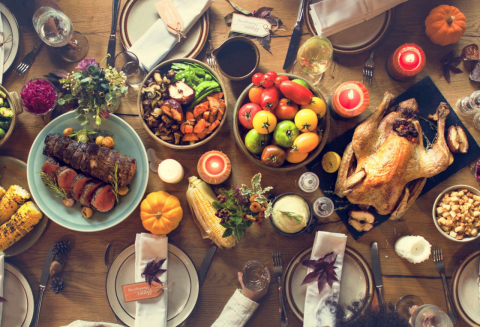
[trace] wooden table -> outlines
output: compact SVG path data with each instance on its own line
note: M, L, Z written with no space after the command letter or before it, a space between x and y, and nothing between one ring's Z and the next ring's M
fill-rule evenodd
M104 232L86 233L73 232L51 222L38 242L29 250L7 261L17 266L25 275L36 293L46 253L51 245L66 235L76 239L76 245L69 257L64 274L66 289L58 295L46 291L39 326L63 326L77 319L116 322L105 295L105 280L107 271L103 260L106 244L112 243L110 260L126 246L133 243L137 232L144 232L137 209L131 216L120 224ZM349 235L347 244L356 249L371 264L370 243L378 241L380 248L385 300L394 303L405 294L416 294L425 301L446 309L441 280L431 260L421 264L413 265L399 258L394 251L394 243L400 235L422 235L430 242L443 248L446 265L446 273L450 278L455 268L468 253L479 247L479 241L463 244L449 241L437 231L432 221L431 208L438 193L449 186L457 184L477 185L468 166L419 199L400 221L388 221L356 241ZM330 139L355 126L358 121L365 118L380 101L386 90L398 95L414 84L416 80L398 83L389 78L384 68L387 57L400 45L407 42L413 42L423 47L428 58L425 70L415 79L430 75L450 103L454 105L459 97L465 96L478 89L478 85L469 81L467 72L453 76L449 85L442 76L439 59L453 48L458 54L466 44L478 42L480 21L474 1L465 0L443 1L460 8L466 15L468 28L464 37L455 45L443 47L432 44L424 33L424 20L432 8L439 4L436 0L410 1L396 7L394 23L388 35L376 48L376 67L372 86L369 86L372 107L356 120L345 122L332 121ZM217 251L200 293L199 301L189 320L189 325L210 326L219 315L223 307L238 286L237 273L246 261L256 258L271 267L271 250L282 250L284 268L297 252L313 244L314 236L305 234L298 237L286 237L278 234L268 222L262 227L252 227L238 245L230 251ZM259 171L263 173L264 186L272 185L278 194L292 189L295 181L306 169L281 174L265 171L246 160L235 144L232 132L232 113L235 100L250 81L238 82L227 82L227 95L230 100L228 120L218 136L205 145L192 151L175 151L160 145L148 136L136 114L135 92L131 92L120 108L120 115L138 132L146 147L155 149L160 158L176 158L185 168L187 176L198 174L195 169L198 158L206 151L214 149L224 151L232 161L233 173L228 182L232 185L247 184L252 176ZM111 1L77 0L60 0L59 3L72 20L76 30L83 32L91 44L88 57L102 58L106 53L111 19ZM187 253L198 268L211 243L202 239L188 208L185 195L187 179L176 185L164 184L152 173L146 192L164 190L180 197L185 214L180 226L169 235L169 240ZM281 72L300 0L286 1L264 0L261 5L275 8L274 13L284 21L288 30L276 33L271 42L271 54L260 47L262 60L259 69L262 73L271 70ZM335 55L335 61L321 83L320 89L326 97L344 80L362 80L362 69L369 52L353 56ZM10 156L26 161L33 140L44 126L42 120L25 113L19 116L19 121L9 144L0 150L1 155ZM10 70L4 76L5 88L18 92L26 81L59 68L73 70L75 64L66 63L55 56L54 50L44 46L26 77L18 77ZM38 38L32 26L30 9L10 0L5 2L19 20L21 33L20 48L16 64L32 49ZM279 302L274 280L269 292L249 322L249 326L277 326ZM226 39L229 31L222 18L232 10L226 1L217 0L210 10L213 43L216 47ZM334 213L325 223L318 226L316 230L349 233ZM236 0L240 5L250 10L257 9L258 2L251 0ZM471 121L464 122L478 143L480 138ZM290 326L301 326L300 322L289 312ZM309 37L307 29L303 26L301 43ZM117 54L121 49L121 43L117 40ZM204 50L198 58L205 61ZM318 190L311 198L322 195ZM467 326L462 321L456 326Z

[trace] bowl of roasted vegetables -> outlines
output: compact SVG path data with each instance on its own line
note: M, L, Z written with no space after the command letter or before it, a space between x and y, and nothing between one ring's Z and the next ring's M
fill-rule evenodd
M189 149L197 147L207 142L215 136L223 125L226 119L227 100L224 92L225 88L217 73L212 70L205 64L197 60L185 58L181 59L174 59L163 62L156 67L146 76L138 95L138 110L144 126L148 133L161 144L176 149Z
M8 143L8 139L13 132L16 122L16 116L22 112L22 107L19 102L19 98L17 92L8 92L4 87L0 85L0 147Z

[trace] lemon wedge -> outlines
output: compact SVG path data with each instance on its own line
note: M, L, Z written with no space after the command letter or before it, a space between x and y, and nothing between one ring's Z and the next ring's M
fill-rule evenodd
M339 168L341 161L341 157L335 152L332 151L325 153L322 159L321 163L324 170L328 173L332 173L336 172Z

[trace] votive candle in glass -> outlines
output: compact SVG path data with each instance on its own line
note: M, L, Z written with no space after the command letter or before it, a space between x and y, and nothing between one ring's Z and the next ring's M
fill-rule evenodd
M426 63L426 57L424 52L422 48L415 44L405 44L401 46L389 57L387 65L388 71L391 76L395 79L400 81L404 81L409 79L415 76L421 72L424 68Z
M353 81L349 81L341 84L335 91L332 96L332 100L331 101L333 110L340 116L346 118L351 118L359 115L368 107L369 103L369 93L366 87L361 82Z

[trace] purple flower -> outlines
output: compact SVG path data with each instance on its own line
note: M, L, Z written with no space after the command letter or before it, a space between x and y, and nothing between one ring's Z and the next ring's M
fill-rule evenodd
M87 59L83 59L75 68L83 71L87 71L88 67L92 65L96 67L99 67L99 63L96 62L95 58L85 58Z

